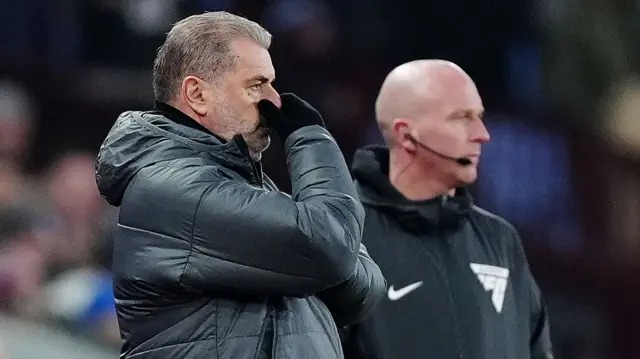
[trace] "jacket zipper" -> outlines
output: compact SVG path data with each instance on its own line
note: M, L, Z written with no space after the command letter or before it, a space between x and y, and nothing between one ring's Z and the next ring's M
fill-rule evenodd
M262 182L257 176L258 170L253 159L250 154L248 147L244 138L240 135L234 136L234 140L242 153L248 160L250 164L251 168L251 174L250 172L251 179L250 179L252 183L261 186Z
M450 287L449 278L446 274L447 273L446 268L440 268L439 262L436 262L434 257L429 254L432 258L434 264L437 268L440 273L446 288L453 318L452 322L456 334L457 340L456 339L458 354L458 359L464 359L462 337L460 334L460 330L458 322L458 318L452 294ZM443 237L442 228L438 227L438 237L441 238Z

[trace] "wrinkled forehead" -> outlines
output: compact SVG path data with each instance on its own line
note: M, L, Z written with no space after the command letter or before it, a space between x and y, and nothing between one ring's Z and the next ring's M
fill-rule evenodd
M241 38L232 41L231 48L234 53L236 64L234 72L244 77L262 76L269 79L275 78L275 70L272 63L271 57L267 49L248 39Z

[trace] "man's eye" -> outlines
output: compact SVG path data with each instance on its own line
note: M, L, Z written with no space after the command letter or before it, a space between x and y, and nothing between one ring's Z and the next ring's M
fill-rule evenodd
M261 88L263 84L261 83L257 84L256 84L252 86L251 87L251 88L257 90Z

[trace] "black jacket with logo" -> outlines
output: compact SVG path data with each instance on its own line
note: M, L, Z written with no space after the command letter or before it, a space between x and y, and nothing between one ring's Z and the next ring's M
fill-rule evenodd
M241 135L225 143L180 112L165 105L160 111L126 112L119 117L100 149L96 175L98 187L109 203L120 207L118 227L114 242L113 268L116 306L123 343L121 358L161 359L341 359L343 355L337 327L360 322L384 295L386 282L360 243L364 214L344 159L331 135L320 126L307 126L292 133L284 144L293 185L293 196L280 192L252 159Z
M473 205L471 198L466 189L459 189L454 197L441 197L419 202L406 200L388 181L388 150L380 147L369 147L356 152L353 167L353 173L366 214L363 242L387 279L388 296L365 322L354 327L345 346L346 359L552 359L548 321L539 289L530 271L517 231L504 220Z

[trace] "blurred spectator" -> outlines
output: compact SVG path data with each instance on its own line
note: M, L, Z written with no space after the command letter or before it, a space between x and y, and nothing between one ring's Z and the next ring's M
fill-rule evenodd
M0 204L6 203L25 202L32 189L32 182L24 173L25 161L29 153L32 132L35 126L34 121L35 117L34 104L28 92L17 83L6 79L0 79Z
M553 335L577 340L564 340L557 359L640 358L632 339L640 318L639 309L624 311L617 326L608 327L607 317L624 310L621 301L640 302L633 284L638 281L637 261L640 254L640 81L637 76L640 69L640 6L638 1L613 2L605 0L478 1L350 0L58 0L0 0L1 64L0 85L0 309L31 318L47 319L116 345L119 341L110 293L109 235L116 223L117 211L105 207L94 186L93 163L98 144L123 107L148 106L152 101L149 81L151 61L170 24L183 16L208 10L229 10L260 21L275 35L271 50L277 73L276 89L295 92L318 107L348 160L361 143L380 143L381 138L372 113L375 92L387 70L399 62L421 57L436 57L457 61L476 78L489 114L503 111L517 116L487 117L493 140L485 147L476 199L482 204L519 225L536 267L571 269L564 279L552 273L540 278L542 284L555 283L560 287L585 275L570 266L594 267L593 278L584 281L585 293L560 303L550 303ZM271 177L285 190L290 184L277 140L264 156ZM598 337L594 328L609 331L618 353L606 351L607 356L585 352ZM602 282L608 301L586 310L571 309L597 291L595 282ZM530 115L558 110L553 131ZM0 326L0 336L13 359L34 358L41 354L15 356L11 341ZM597 266L581 258L584 252L596 253ZM565 126L566 118L572 118L578 126ZM78 147L89 152L63 152ZM537 18L537 29L530 25Z
M50 249L52 272L56 273L68 267L79 267L93 264L95 260L92 254L98 243L96 242L108 225L115 225L113 218L107 217L106 205L100 196L95 181L95 156L88 153L75 152L62 156L52 164L44 179L45 198L50 200L47 220L56 242Z
M614 84L609 94L604 118L606 119L605 123L602 127L607 135L608 142L619 155L640 160L640 77L634 76L624 81Z
M110 233L116 222L113 210L107 208L96 187L94 172L95 155L84 152L69 152L59 156L44 173L41 183L39 216L35 217L40 240L39 244L43 255L39 260L42 278L37 284L29 287L32 306L39 309L44 318L63 324L69 329L92 336L97 340L113 345L120 345L120 338L115 313L114 301L111 284L110 263L111 248ZM45 284L42 279L49 279ZM23 259L28 262L34 259Z
M40 314L36 308L31 306L33 300L45 279L45 264L46 257L36 232L34 218L25 208L11 207L0 207L0 310L9 311L17 315L35 318Z
M62 323L72 330L93 336L96 340L113 345L120 345L120 335L115 312L115 306L112 288L112 280L110 272L98 267L86 267L67 271L57 277L45 286L42 293L44 306L50 317Z
M574 1L570 0L543 0L534 2L540 33L544 34L547 51L545 62L546 74L545 78L548 91L555 101L572 114L571 118L581 126L592 126L602 122L602 117L593 115L599 112L604 96L613 84L640 70L638 36L640 29L640 14L637 1L619 1L597 0Z
M9 80L4 80L0 79L0 162L5 166L14 166L21 169L24 160L27 154L27 150L30 144L30 137L33 125L33 121L35 116L34 109L34 105L26 90L16 83Z
M19 201L24 190L25 182L27 180L15 167L8 164L0 164L0 204L13 203Z
M146 35L156 35L164 33L171 24L179 20L179 15L177 6L178 0L131 0L118 3L118 9L126 23L127 27L135 34Z

